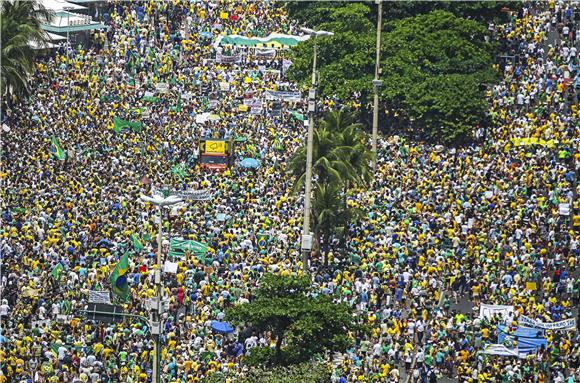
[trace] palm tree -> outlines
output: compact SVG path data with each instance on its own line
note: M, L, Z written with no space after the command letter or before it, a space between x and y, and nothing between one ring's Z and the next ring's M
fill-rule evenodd
M32 44L42 47L46 42L46 33L42 30L41 25L50 21L52 14L45 9L43 5L34 0L14 0L12 1L3 1L1 7L0 27L1 33L1 60L0 93L10 104L15 96L28 94L30 90L28 80L29 73L34 69L34 59L35 53Z
M340 236L342 245L346 242L348 222L356 216L356 212L348 208L346 201L349 189L353 184L360 187L367 185L370 179L369 165L372 159L372 153L368 148L368 144L360 123L356 122L356 114L342 111L329 111L325 116L319 127L314 130L313 141L313 162L314 198L312 206L313 227L319 252L321 243L327 244L333 235ZM301 188L305 181L306 145L297 150L289 162L289 169L295 178L294 191L296 192Z

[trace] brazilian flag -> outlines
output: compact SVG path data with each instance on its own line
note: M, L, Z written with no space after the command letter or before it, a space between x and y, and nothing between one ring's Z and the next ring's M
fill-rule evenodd
M171 170L173 171L171 172L181 178L185 177L187 168L185 164L177 164L173 166L172 166Z
M257 236L257 245L260 250L265 250L267 246L269 237L270 236L260 233Z
M66 156L66 155L60 144L58 140L55 136L52 136L51 141L51 150L53 154L57 159L61 160L65 160Z
M137 132L141 132L142 128L142 123L137 121L134 121L124 120L116 116L114 118L114 130L116 133L120 133L123 129L128 128L126 129L131 129Z
M127 301L129 297L129 289L127 277L128 269L129 265L128 258L128 252L126 252L121 258L111 274L109 280L110 281L113 294L120 298L123 301Z

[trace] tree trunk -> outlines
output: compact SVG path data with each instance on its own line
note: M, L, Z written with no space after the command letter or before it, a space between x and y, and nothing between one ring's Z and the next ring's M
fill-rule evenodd
M283 340L283 334L278 334L277 337L275 349L276 354L275 356L277 363L280 363L282 359L282 353L281 348Z

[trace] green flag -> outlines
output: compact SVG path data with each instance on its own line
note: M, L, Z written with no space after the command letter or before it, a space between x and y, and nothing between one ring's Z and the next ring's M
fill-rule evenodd
M292 117L293 117L300 121L304 121L305 118L304 115L295 111L292 111L291 113Z
M172 166L172 168L171 169L173 174L175 174L181 178L182 178L186 175L185 170L186 172L186 168L185 164L179 164Z
M182 104L181 95L178 99L176 106L172 107L171 108L172 111L177 112L181 112L182 108Z
M110 276L109 281L110 281L113 294L120 298L123 301L127 301L129 297L129 289L127 277L128 270L129 266L128 257L128 252L126 252L120 259Z
M134 234L131 235L131 240L133 244L134 248L134 250L138 252L142 250L144 247L144 245L142 244L138 235L134 233Z
M57 283L60 283L62 273L64 269L63 265L59 262L53 269L51 273L51 275Z
M141 99L144 101L149 102L157 102L159 101L157 97L151 96L145 96Z
M142 128L142 123L137 121L132 121L124 120L116 116L114 118L114 130L116 133L120 133L123 129L128 128L126 129L131 129L137 132L141 132Z
M51 141L51 150L56 158L60 160L64 160L66 157L66 155L60 144L58 140L55 136L52 136Z
M170 242L170 247L168 255L171 257L176 257L180 258L184 256L185 251L190 251L200 259L204 259L204 256L207 251L207 245L196 241L190 240L184 240L172 238Z

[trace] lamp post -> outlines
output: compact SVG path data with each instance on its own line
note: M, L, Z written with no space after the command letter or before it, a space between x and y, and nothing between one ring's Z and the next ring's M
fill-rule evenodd
M310 233L310 214L312 186L312 168L313 146L313 136L314 116L316 109L316 71L317 49L317 37L333 36L334 33L321 30L317 31L307 28L301 28L302 31L314 38L314 47L311 86L308 97L308 109L309 117L307 143L306 177L305 186L304 210L303 217L303 229L301 245L303 264L303 272L308 273L308 263L309 253L312 247L312 236Z
M382 21L382 0L376 0L378 7L376 42L376 53L375 72L375 76L372 81L374 94L373 115L372 137L373 167L373 171L376 177L377 167L377 159L378 155L377 151L378 131L378 120L379 98L379 90L383 81L379 80L380 62L380 45Z
M156 295L152 302L151 308L150 327L155 343L153 362L153 375L152 383L158 383L161 381L160 374L160 349L161 315L163 312L162 297L163 299L163 284L161 278L162 256L162 211L163 207L170 207L186 200L206 200L210 198L210 194L206 190L193 191L189 191L178 193L170 193L169 189L164 189L161 193L157 190L153 191L153 196L141 196L142 201L151 203L157 206L159 219L157 240L158 244L157 261L157 266L154 280L156 288Z
M69 62L69 41L70 19L70 11L74 8L67 6L66 6L62 8L65 10L67 14L66 37L66 68L68 80L68 93L70 96L71 88L70 70L69 67L70 63Z
M172 196L164 196L156 195L151 197L142 195L141 200L157 205L159 222L158 225L158 238L157 267L155 271L155 284L156 296L153 300L151 311L150 329L155 341L154 355L153 360L153 377L152 381L155 383L160 383L160 344L161 322L163 290L163 286L161 282L162 252L162 208L174 205L183 201L180 197Z

